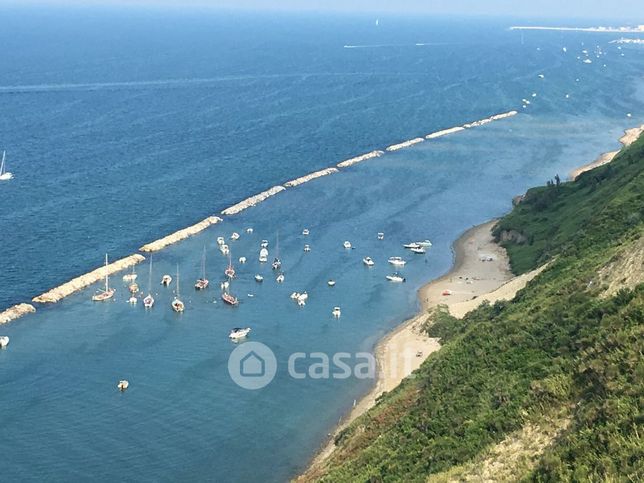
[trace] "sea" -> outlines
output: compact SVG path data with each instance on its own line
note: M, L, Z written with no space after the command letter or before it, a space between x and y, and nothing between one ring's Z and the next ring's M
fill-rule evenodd
M150 278L149 258L136 268L142 293L153 292L157 304L150 310L126 303L129 295L120 273L110 279L117 291L112 303L92 303L98 284L0 328L12 341L0 354L0 473L3 481L287 481L300 473L353 404L373 386L373 378L306 372L319 355L349 354L352 362L418 309L417 288L451 269L453 243L464 230L510 211L512 197L593 160L602 152L618 149L622 130L644 123L644 47L611 43L622 34L508 30L526 19L353 14L244 12L190 9L79 7L9 7L0 7L0 145L14 179L0 184L0 310L21 302L102 265L106 252L112 261L136 252L142 245L186 227L273 186L373 150L514 109L518 115L386 154L283 192L188 239L153 254ZM274 353L277 366L274 380L259 390L237 386L229 374L229 356L238 347L227 336L234 327L251 327L249 342L262 342ZM229 260L217 248L216 237L225 236L237 274L229 288L241 302L232 308L221 301L220 283ZM279 254L285 279L280 285L269 265L257 262L262 239L269 241L270 259ZM390 256L405 257L404 284L388 283ZM428 238L433 245L424 256L407 252L401 244ZM176 315L169 306L177 290L177 272L186 312ZM204 251L209 288L199 293L192 286L201 274ZM606 23L563 19L532 23L583 25ZM299 307L289 295L307 291L307 305ZM293 353L298 355L298 378L288 368ZM158 283L166 272L176 278L169 288ZM120 379L130 381L126 392L116 390ZM374 259L375 267L363 266L365 255ZM335 306L341 307L341 318L331 317Z

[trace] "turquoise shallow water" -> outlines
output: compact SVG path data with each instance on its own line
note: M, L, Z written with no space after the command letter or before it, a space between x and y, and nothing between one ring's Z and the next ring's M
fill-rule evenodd
M129 254L142 244L191 223L270 186L376 148L521 106L520 99L537 91L530 108L515 117L378 158L283 193L188 240L155 254L153 282L158 304L149 312L128 305L120 276L113 279L118 289L115 302L99 305L88 301L94 287L0 329L13 339L8 350L0 351L0 453L4 457L3 476L10 480L153 479L160 480L283 481L300 471L335 423L370 386L369 380L295 380L284 369L291 352L370 351L377 340L417 309L416 288L450 268L452 242L463 230L509 210L511 197L615 148L621 131L643 120L642 50L606 44L612 37L536 33L525 36L524 44L501 23L392 19L375 32L370 18L171 16L167 13L125 19L112 12L55 17L45 29L26 28L45 20L16 10L5 40L22 32L20 52L17 40L0 42L11 66L0 77L0 97L7 113L0 122L3 143L10 143L16 180L1 187L0 241L3 248L1 301L8 306L98 265L105 250L113 257ZM229 329L252 325L251 340L265 342L275 353L279 364L275 380L260 392L239 389L228 377ZM234 258L249 257L232 286L242 303L234 309L219 303L217 285L227 262L215 249L217 235L243 234L231 247ZM286 281L279 286L256 260L261 238L275 242L278 230ZM173 273L180 264L186 312L178 317L168 309L173 291L157 285L162 273ZM388 284L386 259L394 254L407 256L406 285ZM205 245L211 289L201 294L192 290ZM404 254L400 243L429 237L435 244L426 256ZM600 42L607 55L589 66L575 60L581 49ZM309 291L307 306L299 309L288 295L293 291ZM114 383L125 376L132 384L126 394L117 393ZM66 39L85 39L63 55ZM377 265L367 270L360 261L369 254ZM342 305L342 318L333 320L330 309ZM251 279L258 271L267 277L261 286ZM40 42L55 37L47 56ZM146 266L140 266L141 284L146 287ZM355 250L342 249L342 241L351 240ZM338 280L334 289L325 285L329 277ZM306 239L299 234L305 226L312 231ZM367 46L346 50L344 44ZM420 47L417 42L441 44Z

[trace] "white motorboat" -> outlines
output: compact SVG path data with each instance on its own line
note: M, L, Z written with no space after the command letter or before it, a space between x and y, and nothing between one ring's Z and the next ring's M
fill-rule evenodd
M256 274L254 278L255 278L255 281L259 283L263 282L264 279L262 275L258 274Z
M389 263L396 266L404 266L406 263L407 262L400 257L398 256L394 256L396 257L391 257L388 259L388 263Z
M426 251L425 247L421 246L417 246L419 247L411 248L411 250L412 252L418 254L425 254L426 252Z
M406 281L405 278L398 274L392 274L386 276L386 279L392 282L394 282L401 283Z
M170 275L166 274L162 276L161 285L166 286L166 287L170 285L172 281L172 277Z
M225 240L223 236L218 236L217 239L217 244L220 246L225 244Z
M254 230L252 229L254 228L248 227L250 228L246 228L246 233L251 234L252 234Z
M108 256L106 253L105 258L105 284L104 289L100 290L94 295L92 297L92 301L105 301L111 299L114 295L115 289L109 287L109 283L108 260Z
M302 235L304 236L308 236L310 234L309 230L305 228L304 230L303 228Z
M346 249L350 249L352 248L352 244L348 241L344 241L343 246Z
M330 279L329 281L328 279L328 283L327 281L328 286L333 287L336 285L336 281L332 279Z
M13 174L10 172L6 171L5 166L6 151L3 151L2 160L0 163L0 181L5 181L10 180L13 178Z
M138 300L136 296L132 295L128 300L128 302L132 305L136 305L138 302Z
M228 290L230 284L229 281L224 281L220 283L220 286L221 290Z
M300 293L298 292L293 292L290 296L290 297L292 300L296 300L300 295Z
M232 264L232 259L229 255L229 263L227 267L224 272L225 275L230 279L234 278L236 273L234 268Z
M194 286L196 290L203 290L207 288L209 284L209 280L206 277L206 247L204 246L203 248L201 264L201 277L197 279Z
M239 260L238 260L240 264L245 264L247 262L247 258L245 257L240 257Z
M266 248L261 248L260 252L259 253L259 262L262 263L266 263L267 261L269 252L268 251Z
M7 336L0 336L0 348L3 349L7 347L10 341L10 338Z
M266 240L262 240L260 244L260 247L263 248L268 248L269 242Z
M235 232L233 232L230 238L232 239L230 240L238 240L240 237L239 233Z
M363 260L363 264L370 267L375 265L375 262L369 257L364 257Z
M220 250L223 256L229 255L230 251L229 246L226 244L224 244L220 246Z
M149 269L148 290L148 294L143 300L144 308L148 309L153 307L155 301L151 293L152 275L152 258L150 257Z
M411 243L404 244L403 247L407 249L419 248L421 246L419 243L415 242L411 242Z
M135 271L134 266L132 272L132 273L127 274L122 277L122 280L125 282L133 282L137 279L137 275Z
M276 282L279 283L283 283L285 278L284 274L282 273L280 273L276 278Z
M377 235L377 239L380 240L384 240L384 234L383 232L379 232Z
M333 317L336 318L340 318L341 314L341 308L336 306L333 310L332 313Z
M417 242L416 243L416 244L421 246L427 248L432 246L432 242L430 240L426 239L425 240Z
M129 381L125 380L120 380L117 385L117 388L122 392L126 391L129 387Z
M178 313L182 313L184 311L185 307L184 303L180 300L180 295L179 268L177 264L176 285L176 293L174 298L172 302L171 301L171 306L174 311Z
M310 245L306 244L305 246L304 244L304 252L310 252L311 250Z
M234 341L247 337L250 332L251 332L251 328L247 327L248 328L233 328L229 334L229 338Z

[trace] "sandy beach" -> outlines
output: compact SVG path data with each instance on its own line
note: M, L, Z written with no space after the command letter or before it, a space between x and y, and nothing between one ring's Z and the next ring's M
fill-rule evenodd
M588 171L611 162L620 151L612 151L603 154L591 163L582 166L574 170L570 173L570 177L573 181L581 174ZM629 129L625 131L623 136L619 140L623 147L627 147L639 138L639 137L644 131L644 124L641 126Z
M440 349L439 341L422 333L422 327L427 319L427 311L438 305L446 305L453 315L461 317L485 300L494 301L511 298L544 268L539 269L519 277L513 277L509 268L509 261L505 250L494 242L491 232L496 220L468 229L454 244L454 266L448 273L422 287L418 293L421 310L419 314L403 323L379 342L376 348L376 357L378 365L378 377L373 389L359 401L330 437L327 443L314 459L306 473L300 477L300 481L307 480L334 450L334 437L354 420L375 405L377 398L385 392L393 389L422 364L429 354Z

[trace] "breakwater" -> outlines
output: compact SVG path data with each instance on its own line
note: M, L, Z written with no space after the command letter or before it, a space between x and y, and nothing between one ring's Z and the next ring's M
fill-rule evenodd
M458 127L454 127L442 130L432 133L428 134L425 138L429 140L429 139L433 139L448 135L454 133L465 130L465 128L461 126L456 126Z
M317 178L325 176L339 172L340 171L336 168L331 167L318 171L309 174L287 182L284 185L285 188L294 187L305 183Z
M228 208L224 209L221 213L224 215L233 215L258 204L270 197L286 189L284 186L278 185L256 195L250 197Z
M202 231L208 227L222 221L221 217L211 216L198 223L178 231L172 234L145 245L140 248L140 251L145 252L152 252L160 250L170 245L187 238Z
M105 278L106 274L110 275L133 266L145 260L145 257L139 254L134 254L114 262L108 265L96 269L88 273L75 278L45 293L33 298L33 302L40 303L55 303L66 297L91 285Z
M386 151L391 152L397 151L402 149L407 148L424 141L424 138L422 138L418 137L413 139L402 142L397 144L391 145L386 148Z
M30 313L34 313L36 310L34 306L30 304L22 303L21 304L15 305L4 311L0 313L0 325L4 324Z
M366 160L381 156L385 153L380 150L375 150L368 153L355 157L348 159L337 164L337 167L342 168L349 167L356 164Z

